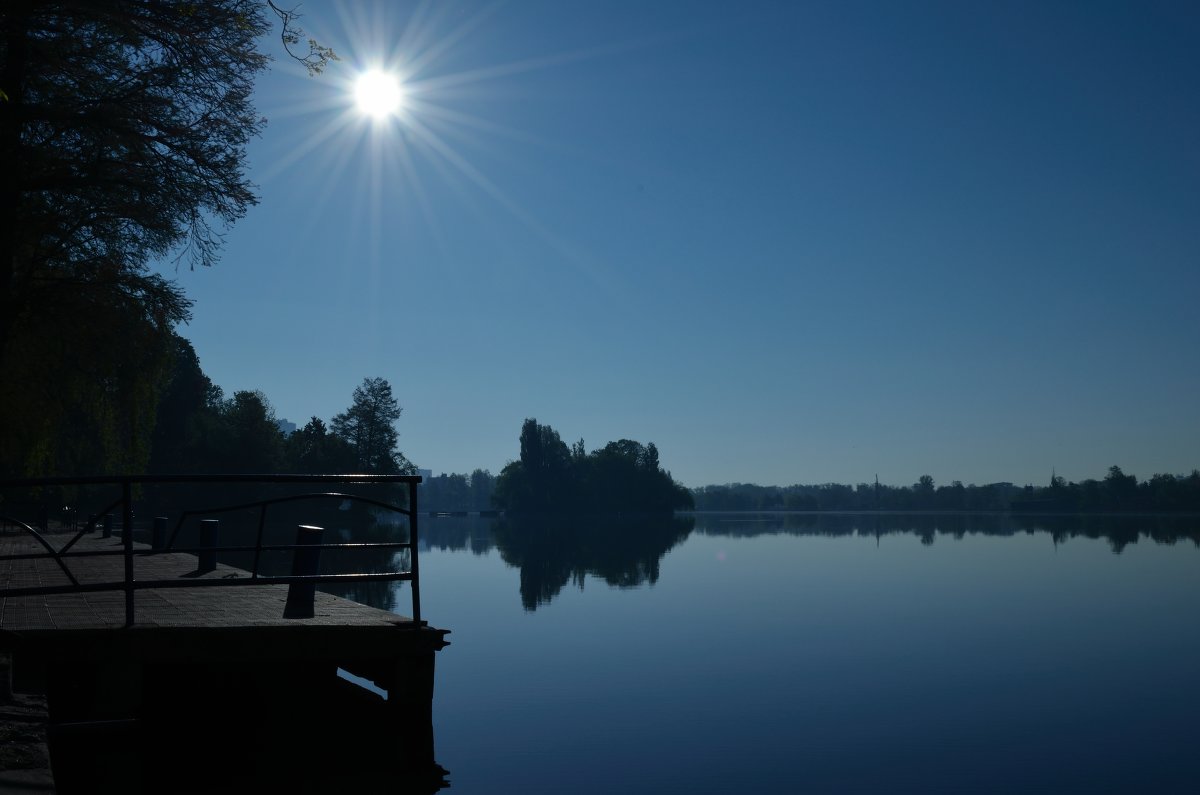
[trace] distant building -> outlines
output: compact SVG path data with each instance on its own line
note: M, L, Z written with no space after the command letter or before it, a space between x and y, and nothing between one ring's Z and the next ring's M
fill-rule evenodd
M297 430L297 425L289 421L286 418L276 419L276 424L281 433L285 436L288 436Z
M417 474L422 477L424 482L428 482L433 476L433 473L431 469L418 469Z

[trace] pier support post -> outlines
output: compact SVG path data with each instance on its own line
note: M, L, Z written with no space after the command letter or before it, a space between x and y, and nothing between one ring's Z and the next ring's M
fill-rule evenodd
M103 518L103 523L102 538L112 538L113 520L111 515L105 515Z
M290 583L283 617L292 618L310 618L314 615L315 583ZM321 549L317 546L310 549L295 549L294 554L292 572L292 576L313 576L318 575ZM323 528L314 526L298 525L295 545L318 545L322 542Z
M167 526L167 517L154 517L151 541L151 545L154 550L159 550L163 549L165 545Z
M397 661L394 678L387 692L387 708L400 736L399 756L409 765L422 767L434 764L434 746L432 726L432 702L434 685L435 651L425 650L406 655Z
M202 549L198 556L198 571L202 573L214 571L217 564L217 556L216 549L218 542L219 520L211 519L200 521L199 545Z

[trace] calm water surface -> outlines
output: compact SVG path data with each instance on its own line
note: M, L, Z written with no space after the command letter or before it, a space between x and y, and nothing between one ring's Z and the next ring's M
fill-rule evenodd
M993 516L699 515L668 524L595 527L581 521L526 527L480 519L426 519L422 525L422 601L429 622L452 630L452 645L438 655L434 719L437 757L460 792L1194 792L1200 785L1200 757L1195 744L1200 722L1200 576L1199 519L1010 518ZM407 590L396 595L397 610L407 610Z

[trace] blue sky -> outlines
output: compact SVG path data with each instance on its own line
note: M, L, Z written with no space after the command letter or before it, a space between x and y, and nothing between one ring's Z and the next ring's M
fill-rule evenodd
M194 321L180 331L193 341L205 371L226 390L262 389L280 416L299 423L343 411L364 376L387 377L402 405L401 448L418 466L440 472L498 469L517 455L520 422L530 416L593 448L622 437L657 443L664 463L682 483L912 482L925 472L942 481L1044 483L1053 467L1069 479L1101 477L1112 463L1142 477L1200 467L1200 58L1200 11L1190 3L717 3L683 2L338 3L307 0L303 25L344 59L315 79L282 57L259 82L255 103L271 122L248 156L262 202L228 232L222 261L214 268L174 274L196 303ZM406 72L411 99L402 116L380 125L353 111L349 87L359 69L383 64Z

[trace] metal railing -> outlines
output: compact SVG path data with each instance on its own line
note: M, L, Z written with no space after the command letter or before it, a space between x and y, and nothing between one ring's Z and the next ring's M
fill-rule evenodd
M123 590L125 595L125 626L134 625L136 591L145 589L248 586L269 584L314 585L325 583L354 584L369 581L411 581L413 626L422 626L419 586L417 486L422 477L406 475L313 475L247 474L239 475L152 475L0 480L0 489L119 485L122 495L90 520L58 550L34 526L13 517L0 516L0 520L12 524L33 536L45 552L0 555L0 561L53 559L70 583L57 585L0 588L0 597L11 597ZM202 509L187 509L180 514L169 540L162 548L134 548L134 486L168 484L185 485L208 484L335 484L339 485L402 484L407 485L407 507L348 492L324 492L288 495ZM295 544L264 544L267 512L272 505L315 499L351 500L408 517L408 541L398 542ZM409 550L409 569L399 571L329 574L263 575L260 566L263 552L302 550L343 550L392 549ZM135 578L134 558L175 553L222 553L255 553L250 578L202 578L142 580ZM255 545L174 547L187 518L247 510L259 508L258 525ZM121 556L124 560L124 575L121 581L82 584L68 566L70 559ZM122 517L122 550L70 550L82 537L97 530L102 517L119 510Z

